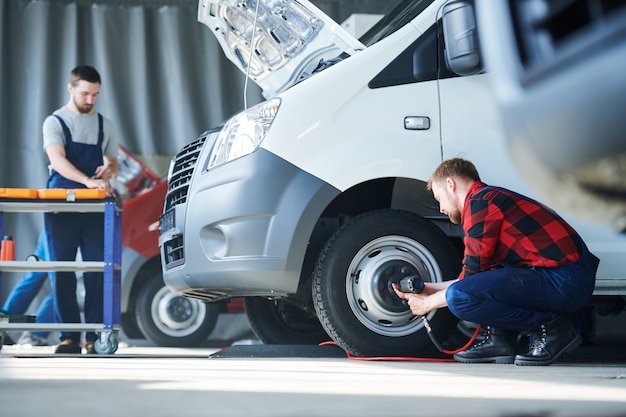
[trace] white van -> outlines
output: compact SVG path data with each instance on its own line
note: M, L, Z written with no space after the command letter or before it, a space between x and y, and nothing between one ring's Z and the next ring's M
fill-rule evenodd
M237 114L223 125L206 132L181 150L172 162L164 214L160 220L160 243L164 280L172 291L209 302L243 295L251 327L263 342L297 344L332 340L356 356L421 354L433 348L421 320L392 292L391 283L410 275L420 275L426 282L456 279L462 254L461 228L450 223L424 185L441 160L459 156L475 162L484 181L531 195L511 165L487 76L481 71L473 15L459 3L443 0L405 0L357 41L308 1L262 0L258 1L200 0L199 20L210 27L224 48L226 55L262 88L266 101ZM626 246L613 232L569 219L602 261L595 295L615 295L618 304L626 290L626 278L618 260L626 255ZM442 342L462 327L446 308L428 315L435 336Z

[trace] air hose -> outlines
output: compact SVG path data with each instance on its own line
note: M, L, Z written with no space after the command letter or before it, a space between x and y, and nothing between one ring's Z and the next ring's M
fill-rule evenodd
M426 286L420 276L412 275L403 278L396 284L399 291L406 293L421 294ZM445 350L435 337L429 322L426 316L421 316L428 335L435 347L441 352L447 354L455 354L468 348L473 343L481 329L479 324L474 334L466 345L454 351Z

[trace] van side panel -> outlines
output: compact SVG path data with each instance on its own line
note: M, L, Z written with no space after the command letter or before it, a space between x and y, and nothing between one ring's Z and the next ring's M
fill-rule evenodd
M401 177L426 179L441 160L441 150L437 80L404 84L381 88L370 88L369 83L422 34L412 25L407 25L392 37L386 39L369 48L366 53L358 54L295 86L281 95L282 105L271 132L262 145L266 149L337 188L343 191L353 186L376 178ZM429 128L422 130L405 129L406 117L428 118Z

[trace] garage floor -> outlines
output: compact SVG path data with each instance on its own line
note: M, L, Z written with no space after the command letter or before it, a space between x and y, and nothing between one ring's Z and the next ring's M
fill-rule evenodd
M311 417L346 416L429 416L436 417L459 416L564 416L622 416L626 410L626 354L619 360L589 356L586 361L567 359L548 367L520 367L512 365L475 365L444 361L359 361L342 357L336 347L267 346L247 344L221 350L205 348L185 349L121 346L116 355L52 355L53 347L22 349L5 346L0 355L0 415L13 417L30 416L63 417L71 415L140 417L253 416L304 416Z

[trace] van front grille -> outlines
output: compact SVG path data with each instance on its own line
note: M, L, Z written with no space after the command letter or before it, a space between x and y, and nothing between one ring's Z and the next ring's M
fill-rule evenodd
M168 184L168 190L165 203L165 211L179 204L184 204L186 201L190 183L194 169L207 136L205 135L188 144L175 156L173 161L174 165L171 177Z

